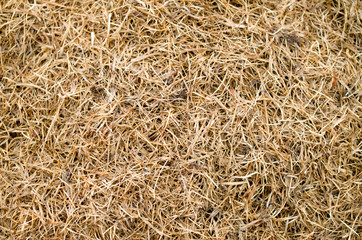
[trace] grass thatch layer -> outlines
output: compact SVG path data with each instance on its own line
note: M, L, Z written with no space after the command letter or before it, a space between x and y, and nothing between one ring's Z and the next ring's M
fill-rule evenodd
M361 92L362 60L362 2L357 0L313 1L276 0L258 1L230 0L200 1L172 0L168 1L146 0L122 1L0 0L0 239L117 239L359 239L362 234Z

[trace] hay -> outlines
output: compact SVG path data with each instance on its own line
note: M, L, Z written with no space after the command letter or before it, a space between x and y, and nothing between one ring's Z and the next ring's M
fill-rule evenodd
M333 1L257 1L229 0L201 1L183 0L178 1L136 0L132 1L2 0L0 4L0 233L1 239L327 239L360 239L362 232L361 113L362 1L337 0Z

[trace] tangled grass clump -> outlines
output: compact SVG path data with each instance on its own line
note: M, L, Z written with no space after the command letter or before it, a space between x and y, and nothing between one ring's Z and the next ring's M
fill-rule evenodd
M113 1L0 0L0 239L360 239L362 232L362 162L361 145L362 1L338 0L317 1L271 0L175 0L165 1L153 0Z

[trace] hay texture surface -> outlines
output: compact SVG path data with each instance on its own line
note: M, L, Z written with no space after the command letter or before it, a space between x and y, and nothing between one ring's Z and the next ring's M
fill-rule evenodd
M360 0L309 1L277 0L258 1L236 0L136 0L132 1L0 0L0 239L361 239L362 231L361 95L362 57L362 4Z

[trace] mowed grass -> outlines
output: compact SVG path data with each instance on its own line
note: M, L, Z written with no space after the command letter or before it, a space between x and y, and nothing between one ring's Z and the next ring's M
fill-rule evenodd
M362 239L362 157L361 150L362 2L357 0L298 1L290 0L249 1L245 0L149 0L119 1L89 0L85 1L57 0L0 0L0 239Z

